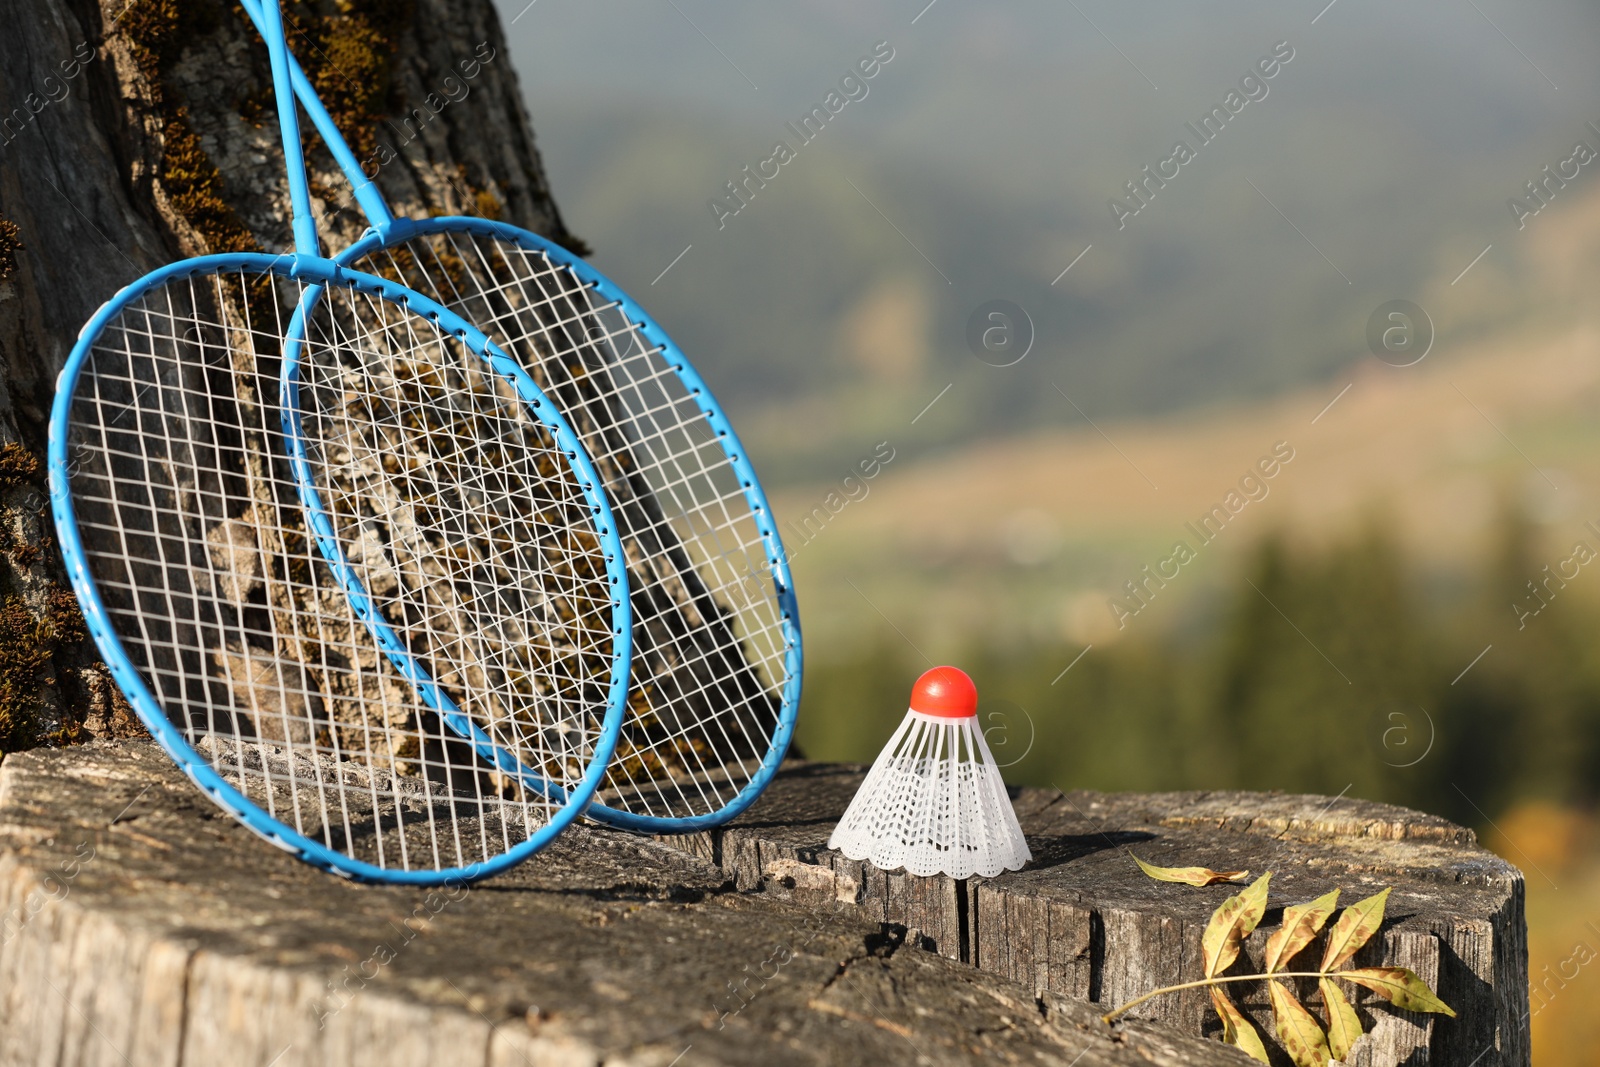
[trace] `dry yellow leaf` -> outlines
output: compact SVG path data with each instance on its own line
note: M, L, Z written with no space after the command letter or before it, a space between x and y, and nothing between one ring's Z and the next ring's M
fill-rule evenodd
M1376 967L1337 972L1336 977L1361 985L1374 991L1396 1006L1410 1011L1440 1013L1455 1017L1456 1013L1433 993L1416 973L1404 967Z
M1203 887L1224 882L1240 882L1249 875L1250 871L1217 871L1202 867L1161 867L1150 864L1130 852L1132 857L1147 876L1158 881L1177 883L1199 887Z
M1336 906L1340 890L1336 889L1311 902L1286 908L1280 929L1273 934L1266 946L1264 960L1266 970L1269 974L1278 970L1308 945L1320 931Z
M1241 941L1251 933L1261 921L1266 907L1268 883L1272 872L1267 872L1240 893L1227 899L1216 909L1202 937L1203 962L1205 966L1204 977L1214 977L1230 966L1237 957Z
M1252 1023L1242 1014L1221 989L1213 985L1209 991L1215 1008L1222 1023L1223 1029L1223 1042L1237 1047L1262 1063L1270 1062L1260 1037Z
M1268 985L1275 1018L1276 1029L1280 1041L1297 1067L1327 1067L1330 1053L1326 1039L1316 1020L1279 981L1268 981Z
M1355 1010L1338 986L1328 978L1320 978L1319 985L1328 1017L1327 1035L1330 1053L1333 1059L1341 1061L1346 1059L1354 1043L1362 1034L1363 1030Z
M1390 888L1385 888L1382 892L1351 905L1342 912L1329 935L1320 970L1326 973L1347 960L1375 934L1381 925Z

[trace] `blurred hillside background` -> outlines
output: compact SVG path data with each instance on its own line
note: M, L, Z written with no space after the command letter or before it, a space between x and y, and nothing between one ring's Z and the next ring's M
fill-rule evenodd
M772 494L793 556L809 655L798 739L809 756L869 761L903 712L910 681L931 662L960 663L978 679L990 741L1013 782L1113 789L1245 787L1356 795L1405 803L1464 821L1528 874L1534 973L1600 941L1600 849L1592 816L1600 784L1600 545L1600 160L1581 163L1578 142L1600 152L1600 8L1579 0L1351 0L1223 4L927 0L744 5L706 1L508 0L500 7L558 202L600 266L638 296L690 353L731 412ZM1534 1019L1536 1063L1588 1063L1600 1039L1600 979L1586 971ZM1033 345L1018 363L969 345L969 320L989 300L1010 300L1032 320ZM1421 306L1435 334L1425 356L1371 350L1368 319L1395 299ZM893 55L809 144L790 130L882 41ZM1209 144L1188 130L1276 48L1288 59ZM1189 529L1276 448L1289 455L1208 545ZM1120 229L1109 203L1182 140L1197 151ZM782 141L796 155L731 218L708 206ZM1195 557L1134 601L1125 586L1169 559L1181 539ZM871 480L845 480L862 460L888 456Z

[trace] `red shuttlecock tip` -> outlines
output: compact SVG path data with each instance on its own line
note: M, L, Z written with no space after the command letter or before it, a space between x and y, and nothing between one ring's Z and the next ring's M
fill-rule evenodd
M976 686L964 671L951 666L938 666L924 673L913 686L910 705L911 710L924 714L953 718L975 716L978 702Z

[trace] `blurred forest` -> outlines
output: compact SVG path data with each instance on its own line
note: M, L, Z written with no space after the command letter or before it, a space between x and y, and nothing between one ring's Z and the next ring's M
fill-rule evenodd
M1600 788L1592 769L1600 752L1600 608L1551 582L1547 608L1520 620L1515 605L1534 605L1528 586L1548 561L1535 522L1510 505L1498 517L1491 556L1463 587L1430 591L1385 521L1375 518L1342 542L1307 550L1282 533L1266 536L1244 555L1212 624L1128 638L1091 652L1064 674L1061 644L990 646L978 640L956 658L979 682L985 733L1010 782L1114 790L1242 788L1359 796L1410 805L1488 830L1490 818L1525 800L1590 805ZM869 761L903 710L910 680L926 667L911 646L885 625L881 638L851 657L816 663L808 671L798 736L808 756Z

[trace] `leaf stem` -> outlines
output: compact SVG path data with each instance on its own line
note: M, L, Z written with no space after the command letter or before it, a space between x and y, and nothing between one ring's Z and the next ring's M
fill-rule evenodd
M1344 972L1299 972L1277 971L1277 972L1248 975L1220 976L1159 988L1147 993L1103 1016L1103 1021L1109 1024L1119 1016L1139 1005L1160 995L1190 989L1208 987L1232 982L1257 981L1273 978L1314 978L1337 977Z

